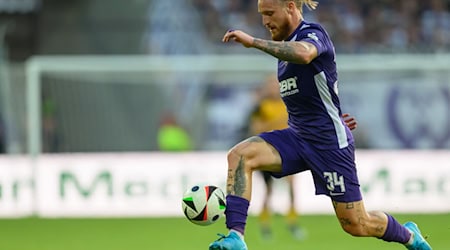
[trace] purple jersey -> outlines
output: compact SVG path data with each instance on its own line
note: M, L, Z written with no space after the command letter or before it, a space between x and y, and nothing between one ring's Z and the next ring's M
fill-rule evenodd
M327 33L319 24L302 21L295 31L285 41L303 41L308 42L316 46L318 53L318 57L313 60L310 64L305 65L297 64L279 60L278 65L278 79L280 83L280 93L286 105L289 116L289 125L299 136L319 149L328 150L345 148L354 141L350 131L341 118L341 112L337 86L338 85L334 46Z

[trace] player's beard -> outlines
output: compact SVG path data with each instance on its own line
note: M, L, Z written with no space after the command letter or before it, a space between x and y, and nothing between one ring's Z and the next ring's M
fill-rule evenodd
M277 41L282 41L288 38L290 34L290 27L288 22L286 21L285 21L280 24L281 25L276 26L276 29L272 31L271 29L270 33L271 31L272 40Z

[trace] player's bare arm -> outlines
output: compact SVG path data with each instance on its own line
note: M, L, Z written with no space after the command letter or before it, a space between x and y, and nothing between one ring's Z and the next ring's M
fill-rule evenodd
M318 52L316 47L312 44L307 42L301 41L295 41L290 42L280 41L274 41L255 38L252 47L259 49L283 61L285 61L300 64L308 64L317 57Z
M252 47L253 42L254 38L248 34L242 31L238 30L228 30L225 34L222 40L224 42L234 41L240 43L244 46L248 48L248 47Z
M222 40L224 42L234 41L240 43L244 46L248 48L252 47L258 49L267 53L283 61L301 64L308 64L318 56L317 48L312 44L307 42L301 41L290 42L280 41L274 41L256 38L242 31L238 30L228 30L225 34Z

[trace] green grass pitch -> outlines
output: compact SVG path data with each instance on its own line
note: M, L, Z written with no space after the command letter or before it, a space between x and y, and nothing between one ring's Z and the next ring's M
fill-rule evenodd
M0 219L0 249L5 250L180 250L196 250L207 249L209 243L216 239L216 232L224 233L224 219L213 225L204 227L192 224L183 218L148 218L94 219L52 219L26 218L24 219ZM305 249L309 250L320 249L347 250L352 249L363 250L395 250L406 249L402 246L394 243L388 243L372 238L355 238L348 235L341 230L335 217L322 215L304 215L300 221L309 234L305 241L297 241L291 238L287 230L282 216L276 216L272 219L274 235L272 241L266 241L260 238L257 218L250 217L247 225L246 240L250 250L284 250ZM430 243L434 250L445 250L450 249L450 214L426 214L410 215L396 215L397 219L401 222L411 219L418 223L424 235L428 235Z

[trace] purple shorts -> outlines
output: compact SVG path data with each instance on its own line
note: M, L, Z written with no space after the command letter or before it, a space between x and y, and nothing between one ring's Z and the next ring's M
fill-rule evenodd
M349 144L347 148L332 150L320 150L301 138L292 130L290 128L282 130L276 130L258 135L274 147L279 153L282 160L282 172L271 173L274 177L279 178L308 170L310 170L312 174L316 191L316 195L323 194L327 195L333 200L339 202L349 202L360 201L362 199L355 161L354 148L354 144Z

